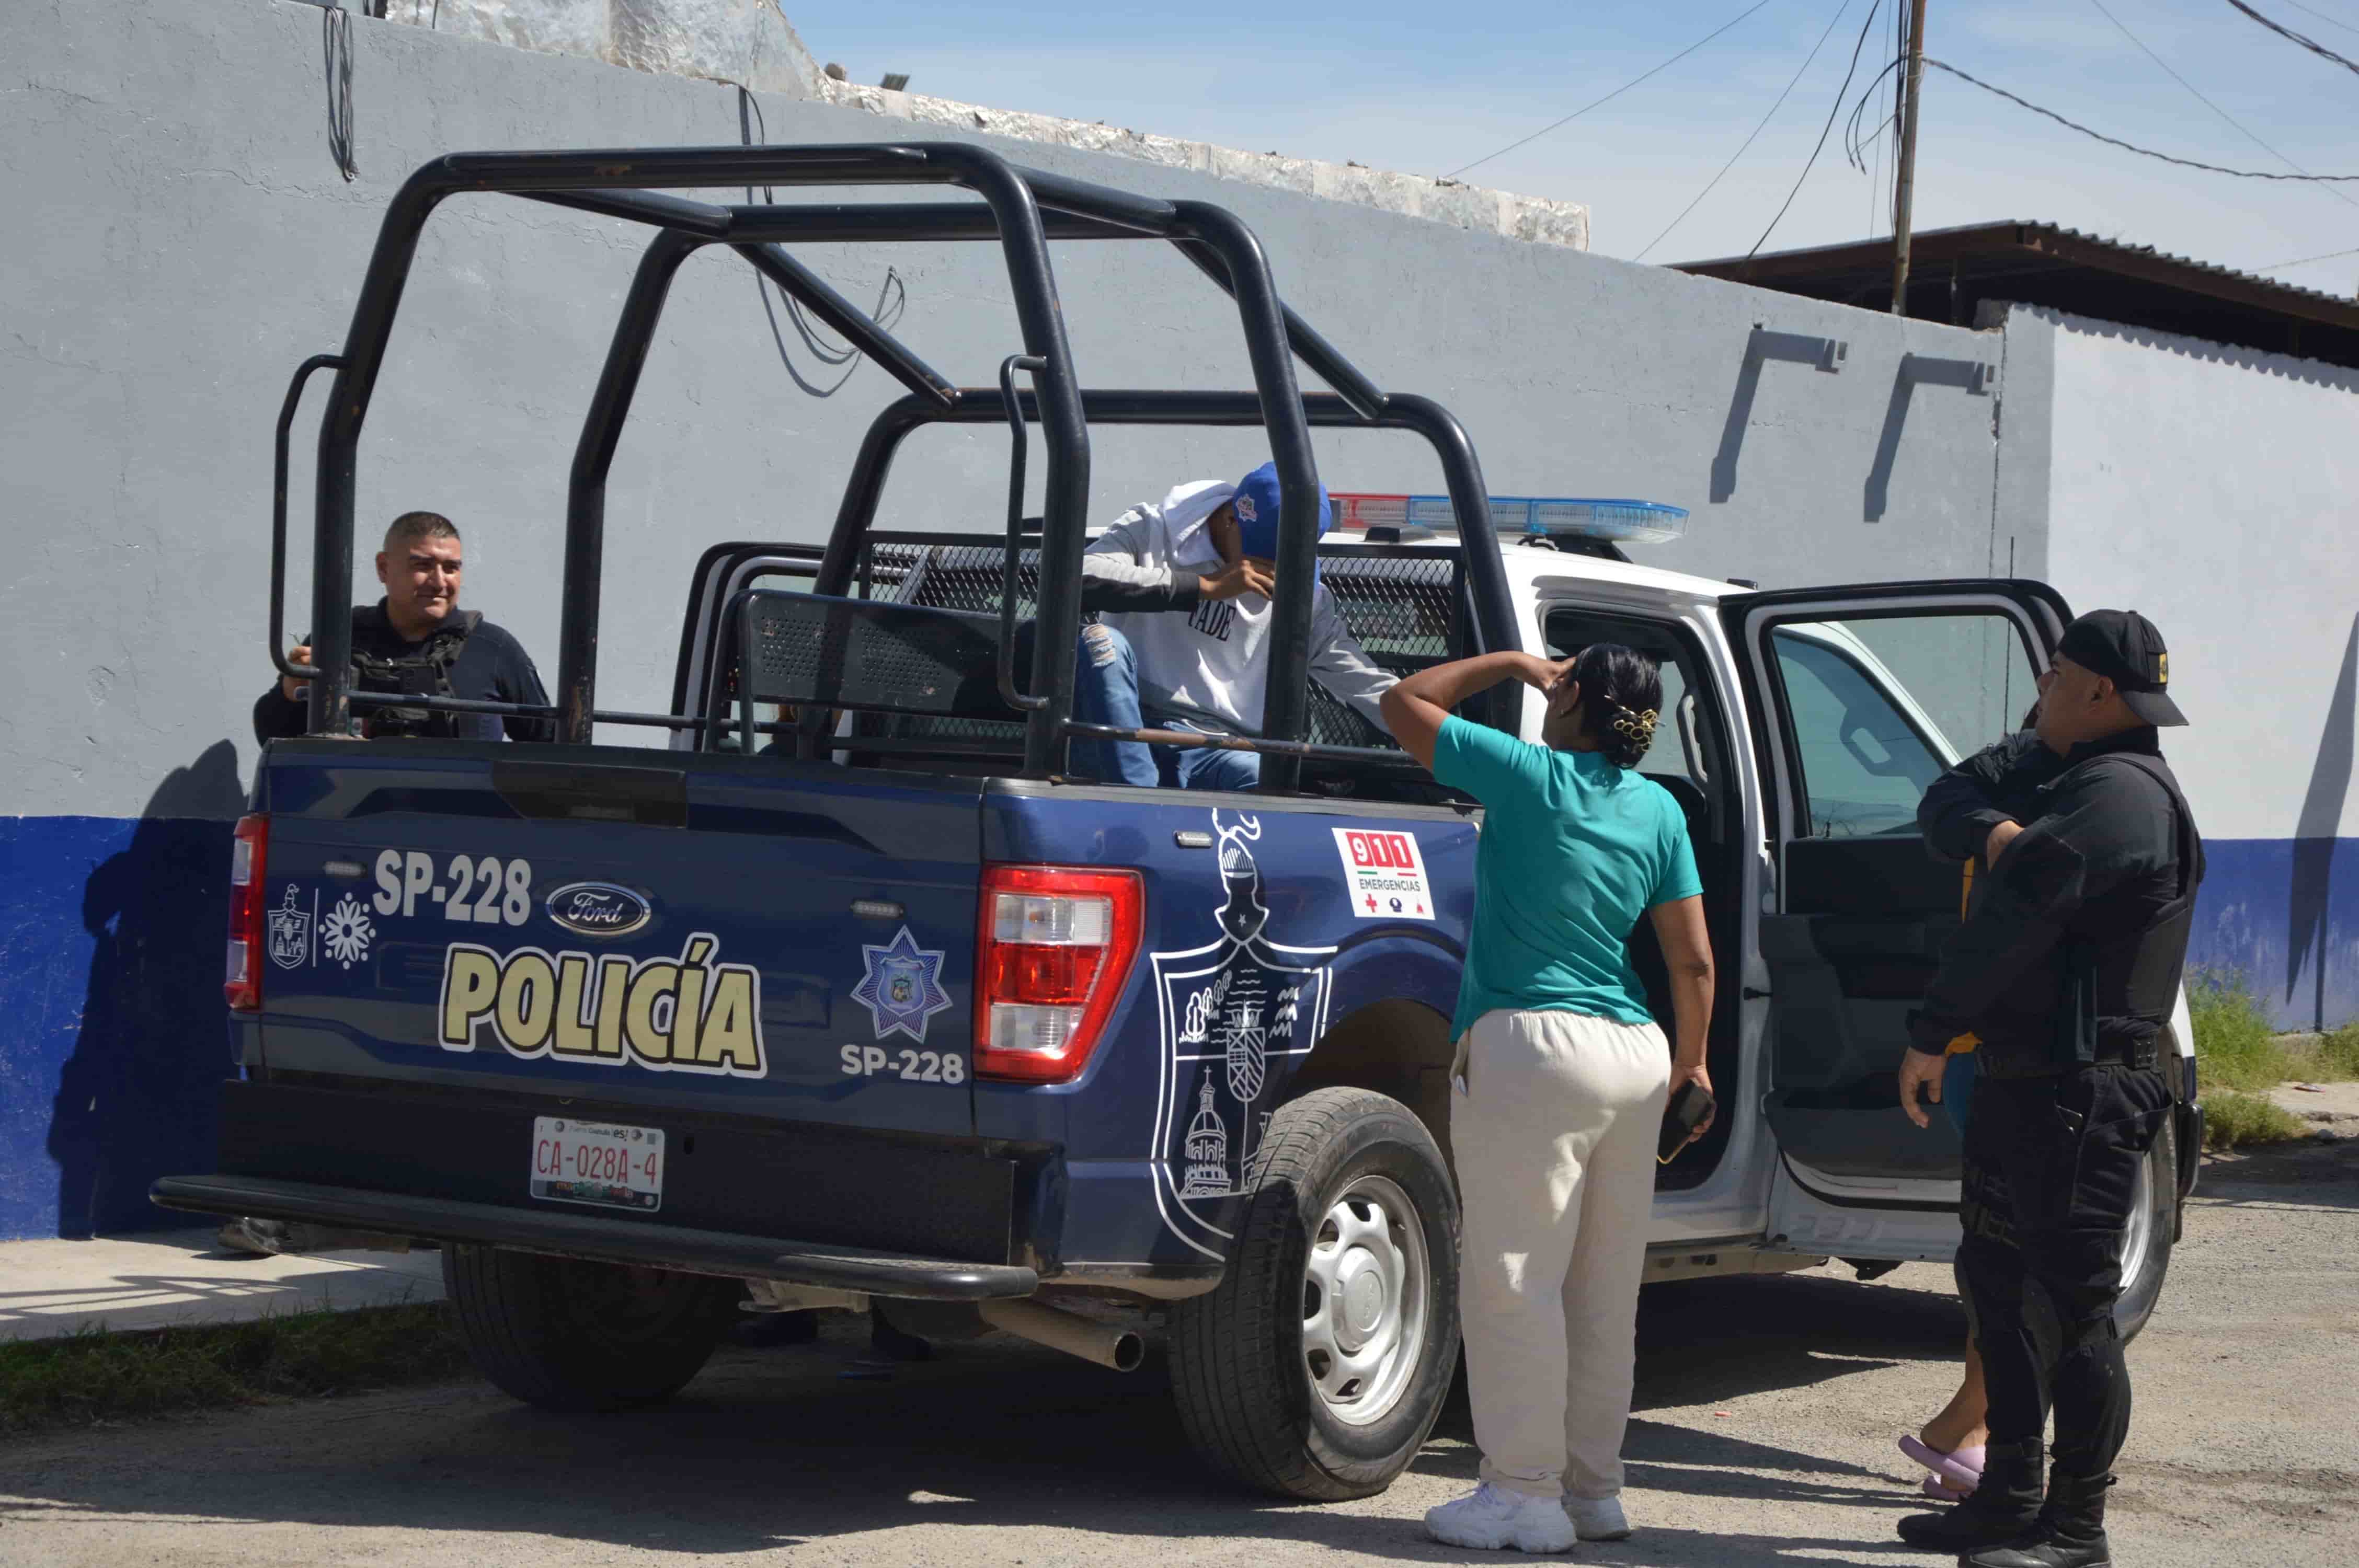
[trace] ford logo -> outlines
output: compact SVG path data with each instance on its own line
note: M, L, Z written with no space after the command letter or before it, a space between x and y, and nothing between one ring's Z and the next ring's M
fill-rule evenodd
M549 895L545 906L549 918L561 926L584 935L603 937L619 936L639 929L652 917L648 901L630 889L605 882L576 882L560 887Z

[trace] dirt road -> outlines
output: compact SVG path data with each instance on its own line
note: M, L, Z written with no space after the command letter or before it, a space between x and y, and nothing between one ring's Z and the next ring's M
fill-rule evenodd
M476 1385L373 1396L0 1445L0 1564L77 1568L130 1564L648 1564L719 1558L770 1564L1093 1565L1136 1551L1162 1568L1461 1561L1422 1537L1418 1515L1468 1485L1474 1461L1462 1404L1446 1414L1433 1443L1388 1496L1334 1508L1286 1507L1225 1491L1194 1466L1153 1368L1129 1379L996 1338L958 1346L882 1384L837 1378L865 1339L848 1324L817 1346L726 1354L669 1409L623 1418L562 1418L524 1410ZM2141 1401L2114 1507L2117 1559L2125 1568L2359 1563L2359 1426L2349 1415L2359 1379L2359 1141L2211 1162L2158 1316L2131 1352ZM1935 1562L1897 1546L1891 1521L1912 1504L1893 1434L1948 1394L1962 1324L1942 1270L1914 1266L1864 1286L1840 1268L1796 1277L1654 1287L1644 1301L1638 1412L1630 1435L1632 1541L1579 1549L1579 1561L1737 1567Z

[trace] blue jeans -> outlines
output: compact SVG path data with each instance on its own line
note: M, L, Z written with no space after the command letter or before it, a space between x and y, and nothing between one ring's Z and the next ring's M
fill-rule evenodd
M1260 758L1255 753L1207 749L1185 749L1130 741L1077 739L1071 742L1071 764L1077 773L1105 782L1134 785L1242 792L1258 784ZM1136 653L1125 637L1109 626L1083 625L1077 650L1073 712L1076 721L1124 729L1144 728ZM1188 728L1175 721L1169 728Z

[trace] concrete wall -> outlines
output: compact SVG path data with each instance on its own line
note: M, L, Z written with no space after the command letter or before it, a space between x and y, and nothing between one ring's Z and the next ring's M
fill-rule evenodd
M2017 309L2006 323L2010 363L2025 339L2053 363L2049 576L2078 608L2132 607L2153 618L2170 645L2172 688L2191 726L2165 735L2166 747L2207 838L2209 868L2191 957L2196 963L2242 976L2286 1027L2333 1026L2359 1015L2359 794L2353 791L2354 705L2359 699L2359 373L2071 317Z
M0 795L14 903L0 946L0 1236L138 1223L146 1176L204 1163L210 1132L202 1094L158 1088L225 1066L217 991L221 857L255 756L246 711L268 677L264 654L270 423L293 365L338 345L385 200L409 168L445 149L735 142L736 90L353 19L356 180L340 178L327 153L318 9L280 0L11 0L0 20L0 514L12 559L0 596L0 646L11 673ZM1384 385L1435 395L1465 419L1496 492L1642 495L1692 507L1691 538L1643 559L1773 584L1982 572L2043 546L2038 514L1994 515L1995 396L1974 384L2000 337L1904 321L1120 157L972 135L1024 161L1136 189L1228 201L1263 235L1285 293ZM447 511L468 531L468 599L552 661L565 466L641 236L628 227L505 199L458 198L430 225L362 449L359 511L374 523L414 506ZM873 368L822 365L781 320L785 364L749 271L709 254L683 275L612 480L602 699L622 708L664 705L688 569L702 546L723 537L817 538L863 427L898 389ZM1248 384L1234 315L1185 262L1158 246L1071 244L1057 256L1078 362L1094 384L1210 387ZM855 298L906 297L897 330L942 371L973 384L1018 345L1003 278L987 246L810 251L809 261ZM1002 503L1004 435L931 431L907 448L886 514L901 524L995 526ZM1095 446L1094 494L1102 516L1189 477L1236 474L1266 456L1248 434L1106 433ZM1333 489L1438 491L1438 467L1402 437L1322 436L1321 473ZM875 140L874 113L781 98L760 102L770 140ZM296 448L297 536L305 532L317 393ZM1825 338L1848 345L1839 371L1815 368Z

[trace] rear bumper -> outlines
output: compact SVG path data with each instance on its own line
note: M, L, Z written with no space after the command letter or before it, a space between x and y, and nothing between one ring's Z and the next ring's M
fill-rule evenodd
M222 1085L219 1146L212 1173L167 1177L151 1191L157 1204L176 1210L254 1217L893 1295L960 1301L1025 1295L1053 1270L1063 1167L1052 1153L1017 1154L1000 1145L680 1111L643 1102L549 1099L495 1087L462 1090L397 1083L234 1081ZM537 1115L660 1128L669 1140L660 1211L592 1209L531 1196L528 1175Z
M159 1207L212 1215L242 1215L505 1248L553 1255L855 1291L890 1297L969 1301L1027 1296L1037 1291L1039 1276L1030 1268L940 1260L584 1214L556 1212L255 1176L211 1175L162 1178L150 1192Z

